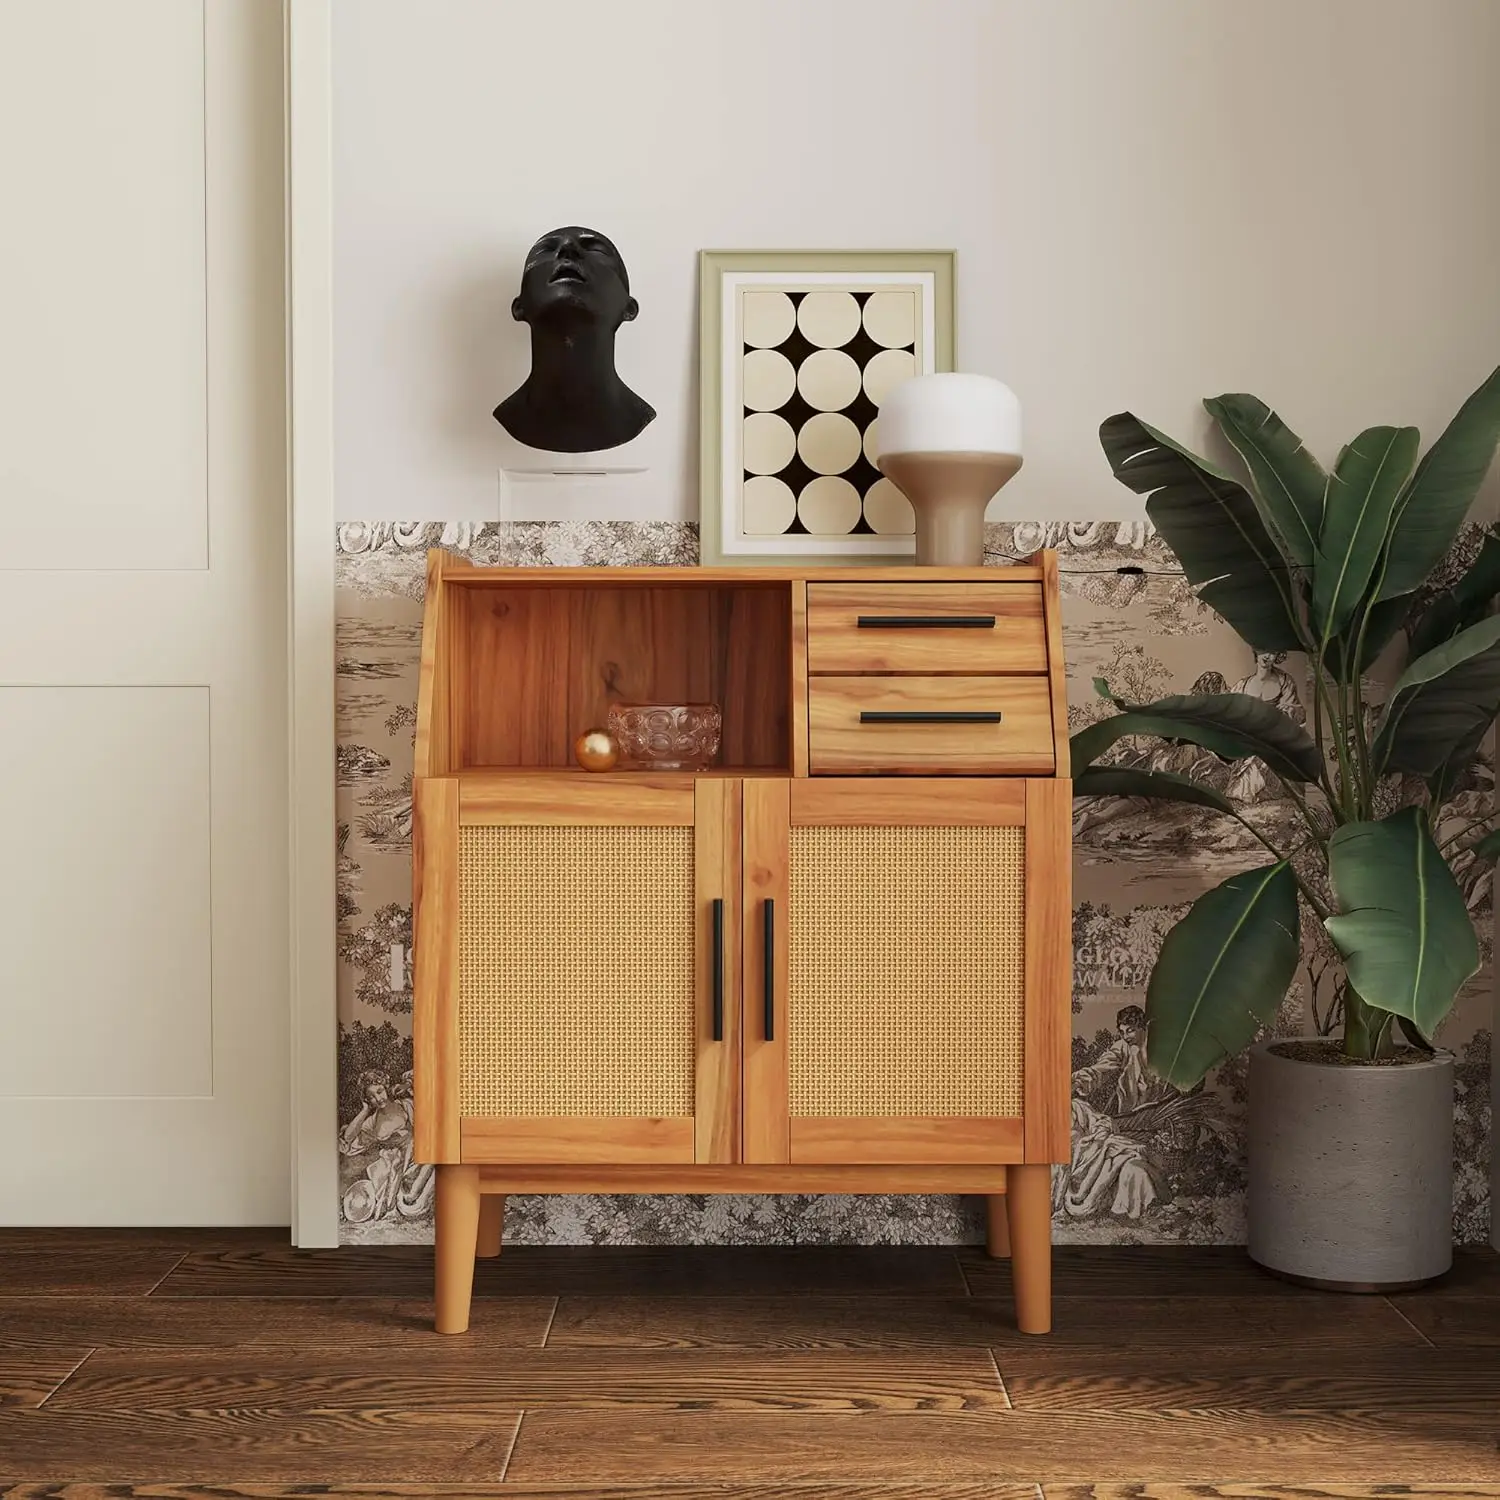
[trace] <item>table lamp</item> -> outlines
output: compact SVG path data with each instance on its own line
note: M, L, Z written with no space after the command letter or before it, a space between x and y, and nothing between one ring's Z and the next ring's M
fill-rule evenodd
M893 389L880 404L876 463L907 497L916 513L916 563L950 567L982 566L984 559L984 515L988 502L1022 464L1020 403L1014 393L998 380L974 374L936 373L913 377Z

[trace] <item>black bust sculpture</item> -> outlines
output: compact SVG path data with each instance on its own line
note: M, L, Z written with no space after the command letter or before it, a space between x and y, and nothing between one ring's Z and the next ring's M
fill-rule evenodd
M616 447L633 439L655 418L655 410L621 381L614 364L615 337L620 325L637 317L638 304L629 291L628 273L617 248L606 236L578 225L551 230L534 244L527 256L520 291L512 305L512 317L531 326L532 364L526 381L494 409L494 418L516 439L529 447L558 452L591 452Z

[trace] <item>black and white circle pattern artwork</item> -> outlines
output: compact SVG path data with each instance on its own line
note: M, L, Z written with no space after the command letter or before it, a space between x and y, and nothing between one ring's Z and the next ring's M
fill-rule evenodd
M918 295L915 289L788 291L758 288L741 292L742 530L747 537L912 535L915 527L911 505L892 482L881 475L872 458L879 406L888 391L917 372Z

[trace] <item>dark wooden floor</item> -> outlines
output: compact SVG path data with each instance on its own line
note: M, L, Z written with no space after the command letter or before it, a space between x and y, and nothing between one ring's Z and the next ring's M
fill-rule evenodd
M1349 1298L1298 1290L1262 1276L1235 1250L1062 1249L1057 1253L1055 1335L1028 1339L1012 1331L1008 1268L975 1250L513 1249L480 1266L472 1334L444 1339L430 1332L430 1251L406 1249L295 1253L274 1234L0 1232L0 1482L16 1495L282 1496L302 1493L611 1497L831 1497L835 1500L1075 1500L1134 1497L1500 1496L1500 1257L1465 1253L1445 1286L1395 1298Z

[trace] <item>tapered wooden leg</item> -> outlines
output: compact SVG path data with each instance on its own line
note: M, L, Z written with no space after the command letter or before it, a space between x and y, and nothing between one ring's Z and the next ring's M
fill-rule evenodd
M1007 1203L1012 1256L1012 1270L1018 1329L1025 1334L1043 1334L1051 1331L1051 1170L1047 1164L1010 1165L1007 1170Z
M986 1246L987 1253L991 1258L1008 1259L1011 1255L1011 1243L1005 1195L989 1195L986 1200L987 1213Z
M486 1194L481 1197L478 1233L477 1258L494 1258L501 1254L506 1197L502 1194Z
M435 1328L440 1334L458 1334L468 1330L480 1215L479 1169L475 1166L453 1164L438 1166L435 1233L436 1245Z

